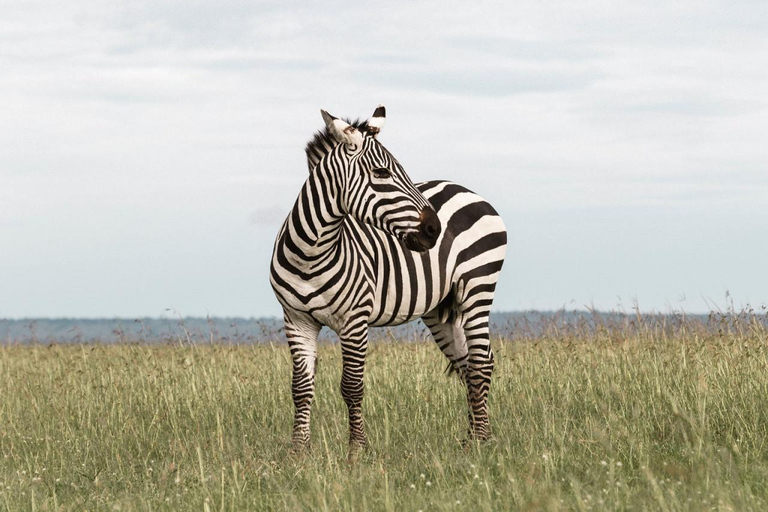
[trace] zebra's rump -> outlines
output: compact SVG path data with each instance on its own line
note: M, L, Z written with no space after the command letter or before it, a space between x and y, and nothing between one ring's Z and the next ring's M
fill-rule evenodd
M376 284L372 312L369 318L370 325L393 325L413 320L439 307L446 310L443 315L451 314L450 309L473 298L491 301L500 270L505 256L507 237L503 222L494 208L479 196L462 186L448 181L428 181L416 185L433 206L441 222L443 230L434 248L424 253L411 252L399 241L369 226L355 223L358 228L366 231L377 239L380 250L375 251Z

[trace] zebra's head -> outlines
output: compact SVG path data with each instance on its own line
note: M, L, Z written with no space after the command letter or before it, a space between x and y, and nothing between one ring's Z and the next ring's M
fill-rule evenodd
M326 132L316 135L314 143L325 136L327 154L310 144L307 149L311 169L323 168L337 182L341 209L357 220L374 226L402 240L408 249L420 252L433 248L441 232L440 222L434 210L422 193L417 189L401 165L377 139L385 120L385 107L379 106L368 121L351 124L335 117L324 110L320 111L326 124ZM333 148L328 147L328 139L332 139ZM316 161L313 167L313 155Z

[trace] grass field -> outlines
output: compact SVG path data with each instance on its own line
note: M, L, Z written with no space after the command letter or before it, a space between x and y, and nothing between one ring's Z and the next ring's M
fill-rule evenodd
M490 400L493 442L462 447L466 429L465 397L459 381L442 373L445 365L437 347L425 342L373 344L369 351L364 408L371 447L354 464L347 461L346 408L338 390L341 364L339 346L321 347L310 453L300 456L289 453L292 415L289 355L286 346L168 345L126 345L8 346L0 348L0 510L559 510L768 510L768 354L765 324L746 322L737 329L687 330L684 325L670 335L640 329L631 334L598 329L588 336L546 334L524 341L494 340L497 364Z

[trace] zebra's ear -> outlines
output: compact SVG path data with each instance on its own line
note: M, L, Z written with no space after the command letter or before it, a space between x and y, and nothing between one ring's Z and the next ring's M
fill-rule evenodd
M383 104L379 104L375 110L372 116L368 119L367 123L368 129L367 131L377 138L385 122L386 118L386 110Z
M362 145L363 137L362 133L353 126L333 116L324 110L320 110L327 128L329 132L337 142L359 147Z

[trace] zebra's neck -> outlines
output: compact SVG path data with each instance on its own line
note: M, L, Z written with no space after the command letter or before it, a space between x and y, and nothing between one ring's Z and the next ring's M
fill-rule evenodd
M306 267L314 267L316 263L323 262L326 256L336 251L339 243L343 221L346 215L340 203L337 182L319 166L308 178L303 186L289 217L285 243L290 244L288 253L292 264L299 268Z

